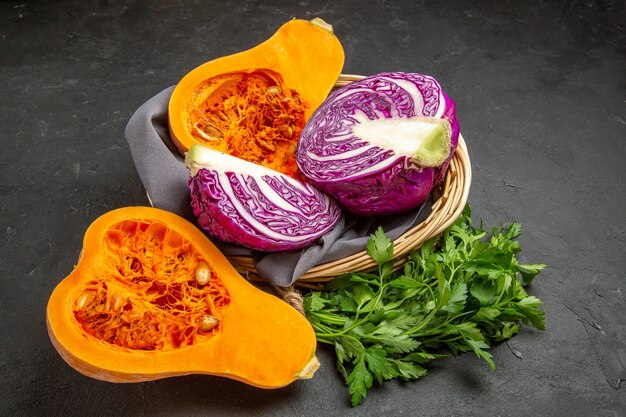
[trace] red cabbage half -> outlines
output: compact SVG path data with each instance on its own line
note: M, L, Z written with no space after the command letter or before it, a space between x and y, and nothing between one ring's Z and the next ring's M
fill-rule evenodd
M297 165L307 180L317 188L335 197L345 209L360 215L383 215L403 212L415 208L425 200L431 191L444 177L450 160L458 142L459 126L453 101L445 94L437 81L429 76L412 73L389 72L368 77L333 91L312 116L301 134L297 151Z
M185 161L190 173L189 184L193 210L200 227L204 229L212 236L229 243L233 243L260 251L279 251L300 249L311 244L333 228L340 216L340 208L333 200L313 187L281 173L221 152L199 145L193 145L187 153Z

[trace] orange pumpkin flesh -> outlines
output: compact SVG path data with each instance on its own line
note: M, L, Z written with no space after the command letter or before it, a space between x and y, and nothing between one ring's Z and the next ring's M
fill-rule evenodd
M281 26L273 36L264 42L246 51L212 60L198 67L183 77L174 90L170 99L168 111L171 137L182 155L196 142L295 177L297 173L295 150L300 133L312 113L324 100L340 74L344 63L344 53L341 44L332 32L332 27L317 19L310 21L294 19Z
M195 226L174 214L150 207L129 207L112 211L98 218L85 233L82 256L75 268L53 291L47 307L47 327L53 344L65 361L81 373L97 379L113 382L136 382L188 374L206 374L224 376L263 388L282 387L296 380L311 377L320 364L315 357L316 340L311 326L303 316L283 301L254 287L237 273L225 257Z

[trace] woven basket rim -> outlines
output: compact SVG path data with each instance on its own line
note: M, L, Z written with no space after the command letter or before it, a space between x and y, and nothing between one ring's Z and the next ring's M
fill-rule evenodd
M394 259L396 266L403 263L411 249L417 248L424 242L433 237L437 236L450 227L462 213L467 201L471 184L471 166L466 144L462 135L460 134L455 152L446 173L445 179L436 189L440 196L432 203L431 212L427 218L394 240ZM376 266L373 260L363 250L343 258L314 266L299 278L293 285L301 287L311 287L315 288L341 274L346 272L363 271L371 269ZM247 272L251 279L259 279L251 257L247 256L232 256L228 259L239 269ZM361 75L341 74L336 83L335 88L344 86L366 77Z

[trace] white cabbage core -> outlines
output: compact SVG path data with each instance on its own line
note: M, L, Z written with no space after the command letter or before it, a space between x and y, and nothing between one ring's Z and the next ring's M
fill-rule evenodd
M353 128L353 134L372 145L385 149L391 150L397 155L405 156L413 159L422 166L432 167L441 165L449 155L451 131L450 123L446 119L418 116L407 118L386 118L372 120L368 119L360 120Z
M259 165L233 156L210 148L199 145L193 145L185 156L185 162L190 171L192 176L196 176L199 169L204 168L210 169L219 172L233 172L255 176L259 177L263 175L269 175L276 176L282 174Z
M269 176L281 178L293 186L298 188L303 192L309 192L305 186L300 182L286 175L262 166L225 153L195 143L185 155L185 162L191 176L195 177L200 169L205 168L223 174L227 172L231 172L240 175L249 175L258 179L258 185L260 190L269 197L277 197L276 192L261 179L264 176ZM276 201L282 201L282 198L270 198Z

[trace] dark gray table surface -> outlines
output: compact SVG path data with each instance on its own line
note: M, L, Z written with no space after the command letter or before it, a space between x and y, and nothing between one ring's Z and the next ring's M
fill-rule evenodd
M103 1L0 2L0 145L0 264L0 415L5 416L362 416L626 416L626 219L624 208L626 201L626 12L622 1L328 1ZM426 379L409 383L392 382L371 390L362 407L351 409L347 391L335 370L333 352L321 347L318 352L322 365L314 379L274 391L260 390L231 380L205 376L188 376L136 384L116 385L86 378L66 365L51 345L45 327L45 308L50 292L75 264L85 229L98 215L117 207L149 204L122 133L130 115L148 98L178 81L190 69L207 60L249 48L270 36L282 23L293 17L310 18L318 16L332 24L346 51L344 73L367 75L390 70L419 72L436 76L457 104L462 131L469 148L474 177L469 200L475 217L491 227L515 220L523 224L521 261L549 265L528 290L544 301L547 331L523 330L508 342L491 348L498 370L494 373L472 353L434 362Z

